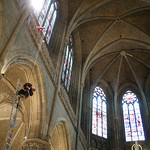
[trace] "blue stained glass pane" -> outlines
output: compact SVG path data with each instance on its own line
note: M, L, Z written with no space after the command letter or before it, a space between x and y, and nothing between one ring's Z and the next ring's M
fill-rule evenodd
M99 136L106 138L107 138L107 116L106 105L107 107L106 102L106 95L105 95L103 90L99 87L96 87L94 92L93 95L93 104L92 119L92 133Z
M69 90L70 83L71 75L72 68L73 58L71 57L70 67L69 71L68 82L67 90Z
M128 90L123 96L122 101L123 112L124 120L124 125L125 131L126 141L134 141L145 140L144 132L143 128L141 115L140 112L139 104L137 96L131 91Z
M71 46L70 48L70 43L72 40L71 41L69 40L69 42L66 47L66 52L63 66L62 75L62 80L68 92L69 90L70 83L71 77L72 68L73 62L73 50ZM73 36L69 36L71 37ZM72 38L68 38L70 39Z
M64 80L65 73L66 69L67 61L69 49L69 46L67 44L66 51L65 58L63 66L62 76L62 80Z
M65 85L67 88L68 80L69 73L70 65L71 55L69 51L68 63L67 66L65 81Z

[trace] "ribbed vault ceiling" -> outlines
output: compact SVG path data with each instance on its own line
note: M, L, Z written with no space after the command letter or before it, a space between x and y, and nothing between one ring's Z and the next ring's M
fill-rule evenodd
M91 78L91 85L95 85L100 80L105 80L112 89L118 88L122 85L129 82L134 84L141 89L144 88L146 81L150 72L150 2L143 0L83 0L69 0L69 27L68 34L75 30L79 32L82 53L83 67L83 79L90 70Z

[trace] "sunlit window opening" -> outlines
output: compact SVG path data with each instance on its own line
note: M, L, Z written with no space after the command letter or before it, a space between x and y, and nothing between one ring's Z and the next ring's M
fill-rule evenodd
M72 70L73 58L73 46L72 35L70 35L69 40L69 42L66 47L66 51L63 65L62 74L62 82L66 88L68 92L69 90L70 83Z
M137 97L132 91L128 90L123 96L122 101L123 114L124 118L124 123L125 133L126 141L141 141L145 140L145 138L143 128L142 120L139 106L139 102Z
M93 94L93 103L92 118L92 133L101 137L107 138L107 111L106 96L102 88L98 87L96 87Z
M39 4L40 4L41 8L42 9L37 9L38 6L36 6L38 4L35 4L36 7L35 6L34 12L35 15L38 21L38 25L42 27L44 27L46 28L42 30L44 36L47 43L48 44L50 40L52 33L55 23L57 16L57 2L49 0L42 0L44 1L40 1ZM34 0L33 0L32 4L35 1L35 3L38 3L38 1Z
M44 1L45 0L31 0L32 5L35 10L40 11L42 8Z

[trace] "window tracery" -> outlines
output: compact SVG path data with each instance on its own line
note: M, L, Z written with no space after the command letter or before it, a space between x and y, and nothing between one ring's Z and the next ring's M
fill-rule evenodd
M140 111L139 102L137 96L132 91L128 90L129 91L126 91L122 98L122 103L123 113L124 121L125 135L126 141L134 141L145 140L144 132L143 127L141 115Z
M106 96L102 88L98 87L96 87L93 94L93 103L92 118L92 133L99 136L106 138L107 138L107 111Z
M44 27L46 28L42 30L44 36L47 43L48 44L50 40L52 33L55 23L57 16L57 2L55 1L49 0L45 0L43 3L42 9L40 10L34 10L34 13L38 21L39 26Z

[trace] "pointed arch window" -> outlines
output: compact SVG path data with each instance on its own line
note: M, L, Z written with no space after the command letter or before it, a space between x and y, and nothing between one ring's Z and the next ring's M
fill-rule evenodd
M66 88L68 92L69 90L70 83L72 70L73 58L73 42L72 35L70 35L68 45L67 43L66 49L64 61L63 65L62 76L62 82Z
M93 94L93 101L92 116L92 133L101 137L107 138L107 109L106 96L102 88L98 87L96 87Z
M145 140L144 132L143 127L141 115L140 111L139 102L137 96L132 91L128 90L129 91L126 91L122 98L122 106L123 110L124 122L125 133L126 141L136 141Z
M51 36L55 23L57 16L57 2L53 0L45 0L42 5L43 5L41 10L35 10L34 13L38 21L39 26L44 27L46 28L42 30L44 36L47 43L48 44L50 40Z

